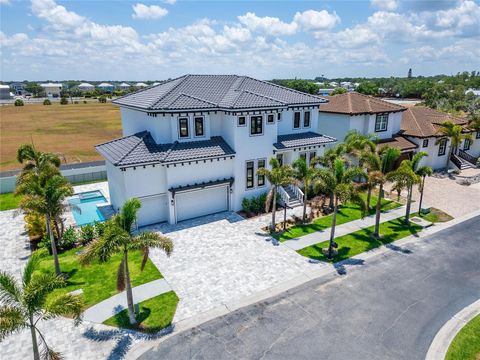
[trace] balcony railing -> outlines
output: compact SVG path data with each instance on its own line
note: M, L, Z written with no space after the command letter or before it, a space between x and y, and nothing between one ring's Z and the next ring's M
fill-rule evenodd
M472 164L472 165L476 165L478 160L479 159L475 157L463 150L459 150L458 155L459 157Z

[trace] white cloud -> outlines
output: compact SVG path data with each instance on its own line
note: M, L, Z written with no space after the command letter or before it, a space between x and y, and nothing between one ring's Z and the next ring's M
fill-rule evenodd
M140 3L138 3L134 5L133 4L132 8L134 12L131 16L135 19L157 19L162 17L168 14L168 10L165 9L159 6L155 5L148 6Z
M176 0L162 0L163 2L170 5L174 5L176 2Z
M294 22L296 23L304 29L309 30L317 31L322 30L327 30L331 29L340 22L340 18L335 12L331 13L325 10L319 11L312 10L308 10L301 13L297 12L294 17Z
M296 33L298 27L295 22L290 23L286 23L280 20L279 18L266 16L267 17L258 17L255 13L249 12L244 15L237 17L239 21L249 29L249 30L273 36L286 35L292 35Z
M0 32L0 43L2 47L16 46L17 45L28 40L28 35L24 33L17 33L11 36L7 36L6 34L1 31Z
M458 7L446 10L437 11L435 18L435 23L438 27L445 28L452 28L461 33L474 31L472 32L480 33L480 6L473 1L468 0L460 3Z
M398 5L398 1L394 0L371 0L370 2L371 6L377 9L387 11L393 11L397 9L399 4Z

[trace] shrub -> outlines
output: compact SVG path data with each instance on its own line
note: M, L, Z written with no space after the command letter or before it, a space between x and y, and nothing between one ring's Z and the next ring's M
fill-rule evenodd
M60 101L60 104L63 105L67 105L68 103L68 101L66 97L62 97Z
M85 100L82 101L84 102L82 103L87 104L87 101Z
M97 222L97 220L94 224L94 228L95 236L97 237L101 237L103 235L105 227L105 223L103 222Z
M250 211L251 203L250 199L248 198L244 198L242 201L242 209L244 212L248 212Z
M98 97L99 102L102 103L106 103L107 99L108 98L104 95L102 95Z
M74 101L74 104L79 104L79 102L78 101Z
M78 239L78 236L76 230L72 227L70 227L66 230L65 230L61 239L58 244L59 246L62 250L66 250L70 249L74 247Z
M82 245L86 245L92 241L95 237L95 230L94 226L88 224L81 227L80 234L80 240L82 244Z
M43 105L51 105L52 104L50 100L49 99L45 99L43 102Z
M50 256L51 254L52 256L51 242L48 236L44 236L38 244L38 248L42 249L47 249Z
M247 213L250 212L257 214L261 214L265 212L265 205L267 197L267 193L266 192L259 195L259 196L248 198L244 198L242 201L242 210Z
M24 216L25 224L25 228L27 232L31 238L40 238L44 237L46 233L46 229L45 218L44 216L36 212L29 212Z
M17 99L16 101L15 99L14 106L24 106L24 104L23 100L19 99Z

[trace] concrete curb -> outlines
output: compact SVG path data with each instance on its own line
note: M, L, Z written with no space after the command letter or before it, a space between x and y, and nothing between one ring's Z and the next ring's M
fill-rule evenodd
M435 337L430 346L426 356L425 360L444 360L449 347L455 337L466 324L475 317L480 314L480 299L462 310L445 323Z
M393 245L400 246L415 242L423 238L480 215L480 209L462 217L444 223L440 223L425 229L420 233L415 236L409 236L387 245L360 254L351 259L346 260L332 264L325 265L325 263L313 264L310 271L301 274L294 278L278 284L268 289L261 291L237 301L231 302L206 311L193 317L181 320L174 324L174 328L173 332L157 340L156 344L140 343L132 347L124 359L131 360L136 359L145 352L172 336L177 335L182 332L193 328L218 317L226 315L241 308L278 295L284 292L326 275L331 275L337 273L337 268L341 266L348 266L352 259L365 261L384 254L392 252L388 245ZM281 242L279 246L285 246Z

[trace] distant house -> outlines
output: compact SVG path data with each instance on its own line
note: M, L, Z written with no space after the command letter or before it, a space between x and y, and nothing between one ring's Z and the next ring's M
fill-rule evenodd
M100 83L97 87L102 91L106 92L110 92L110 93L114 91L115 87L113 84L107 83L103 82L105 83Z
M89 83L82 83L78 85L78 89L83 92L93 91L95 88L95 86Z
M25 90L25 84L20 82L15 82L10 84L10 87L15 95L25 95L26 91Z
M60 95L62 88L63 85L60 83L53 83L49 82L51 83L46 83L40 84L40 85L47 96L53 96L55 97Z
M336 89L330 88L320 88L318 92L319 95L323 96L327 96L331 95L331 93Z
M10 93L10 86L6 85L0 84L0 99L3 100L8 100L12 98L11 94Z
M118 84L118 88L125 91L126 90L130 89L131 85L127 83L123 82L119 85Z
M162 84L159 82L155 82L150 86L156 86Z
M148 84L141 82L139 82L135 84L134 87L138 88L142 88L150 86Z
M466 89L465 94L473 93L472 94L476 97L480 97L480 90L471 88L467 90Z

